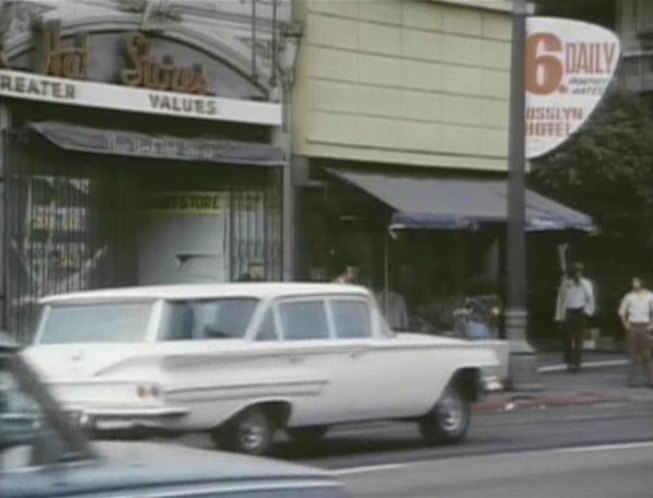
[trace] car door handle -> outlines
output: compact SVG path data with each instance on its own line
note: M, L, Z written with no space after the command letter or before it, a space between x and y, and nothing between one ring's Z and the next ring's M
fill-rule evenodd
M301 356L292 356L291 358L290 356L290 361L292 364L296 364L303 363L305 360L305 358Z
M362 350L355 350L350 353L350 357L355 359L360 357L363 355L364 351Z

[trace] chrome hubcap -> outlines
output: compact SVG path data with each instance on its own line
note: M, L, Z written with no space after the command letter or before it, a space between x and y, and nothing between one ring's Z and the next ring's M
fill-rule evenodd
M239 429L240 446L249 451L257 450L264 443L266 436L266 429L265 422L259 414L253 414L242 422Z
M438 416L441 428L448 432L455 432L462 426L464 419L464 411L463 402L457 393L448 390L440 402L438 408Z

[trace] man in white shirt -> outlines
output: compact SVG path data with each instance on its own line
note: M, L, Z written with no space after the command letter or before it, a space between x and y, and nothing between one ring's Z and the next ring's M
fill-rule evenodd
M579 263L573 263L571 270L571 277L564 279L559 289L555 317L556 321L564 325L564 358L570 372L578 373L581 369L583 341L587 326L588 318L595 313L595 302L593 286L590 280L583 278L583 265Z
M624 296L619 309L619 313L626 335L631 363L628 379L629 386L635 386L639 372L642 366L650 386L653 387L653 366L651 362L651 344L650 334L653 329L653 293L644 288L642 281L638 276L632 279L632 290Z

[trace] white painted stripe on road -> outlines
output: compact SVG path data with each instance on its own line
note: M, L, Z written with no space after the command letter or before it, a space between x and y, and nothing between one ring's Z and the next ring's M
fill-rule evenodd
M408 463L384 464L372 465L355 467L338 469L332 470L330 472L336 475L343 475L358 474L381 471L386 470L392 470L396 469L403 468L409 465L414 464L414 462L406 462Z
M602 361L598 361L588 362L582 363L581 368L599 368L603 367L624 366L629 364L629 360L604 360ZM567 365L563 364L558 364L554 365L551 365L539 367L536 370L540 373L563 371L567 369Z
M497 456L533 454L536 453L576 453L606 451L614 451L647 448L653 448L653 441L638 442L600 445L592 445L564 448L549 448L538 450L515 451L501 452L490 454L481 454L463 455L459 456L411 461L399 463L370 465L337 469L330 469L326 471L332 474L338 476L369 473L390 470L402 469L411 466L428 465L441 460L452 460L470 458L483 458Z
M653 448L653 441L648 441L644 442L637 442L629 443L611 444L565 448L555 450L556 453L575 453L592 452L607 451L624 450L646 448Z

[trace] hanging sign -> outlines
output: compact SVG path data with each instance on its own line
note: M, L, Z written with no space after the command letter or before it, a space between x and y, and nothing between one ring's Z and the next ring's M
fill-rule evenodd
M526 89L525 122L526 144L526 158L531 159L544 155L562 144L585 123L603 96L615 72L620 56L620 43L616 35L605 28L584 22L557 18L541 17L530 17L527 22L526 63L525 85Z

